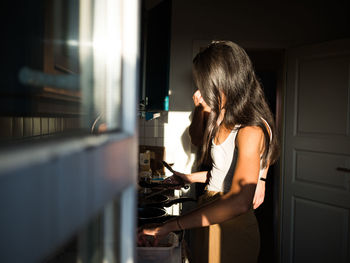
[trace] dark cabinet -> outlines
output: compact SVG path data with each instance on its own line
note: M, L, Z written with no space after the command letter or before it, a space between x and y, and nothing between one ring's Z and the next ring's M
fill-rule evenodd
M37 0L29 1L20 0L16 1L6 1L6 8L1 13L7 25L4 32L4 40L3 57L0 93L0 116L42 116L79 116L81 108L81 94L78 80L79 66L78 49L76 45L67 45L68 41L78 42L79 38L79 0L57 0L53 1ZM70 87L53 85L59 83L70 84Z
M171 0L164 0L157 5L148 10L144 5L143 10L142 37L141 46L142 65L141 98L145 105L146 110L168 110L169 75L170 53L171 20Z

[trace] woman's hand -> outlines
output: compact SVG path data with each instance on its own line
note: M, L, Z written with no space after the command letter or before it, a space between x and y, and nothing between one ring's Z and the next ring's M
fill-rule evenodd
M163 182L165 184L180 186L180 187L177 188L180 189L185 183L189 183L188 176L188 175L176 171L172 171L175 173L171 176L166 178Z
M166 223L162 224L149 224L142 227L138 229L138 233L137 240L138 246L157 246L160 240L171 232L172 231L168 228ZM153 238L148 237L153 235Z
M256 187L255 194L253 200L253 208L256 209L264 202L265 192L265 181L260 180L259 179Z
M176 189L181 189L181 186L182 188L184 184L184 180L180 177L179 176L174 174L175 175L170 176L163 180L162 184L165 184L171 186L173 185L173 188Z
M192 98L193 98L194 104L196 107L201 106L203 107L203 111L210 112L211 110L211 108L207 105L202 96L199 90L197 90L194 94Z

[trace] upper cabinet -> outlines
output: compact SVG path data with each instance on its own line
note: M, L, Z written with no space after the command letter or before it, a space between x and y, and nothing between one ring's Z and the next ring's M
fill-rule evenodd
M60 116L64 115L75 116L80 115L81 93L79 89L79 59L78 55L79 27L79 0L59 0L48 1L42 0L28 1L21 0L17 1L7 1L6 9L2 13L7 25L5 30L4 55L3 71L2 85L0 89L1 101L0 116Z
M141 52L142 61L141 65L141 80L140 97L141 101L145 106L145 110L168 110L169 75L170 59L170 48L171 26L171 0L164 0L153 6L148 6L146 1L143 2L142 15L142 29Z

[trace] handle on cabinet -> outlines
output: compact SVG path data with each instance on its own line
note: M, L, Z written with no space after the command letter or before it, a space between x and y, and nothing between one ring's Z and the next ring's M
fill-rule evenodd
M350 169L342 167L337 167L336 170L339 171L343 172L350 173Z

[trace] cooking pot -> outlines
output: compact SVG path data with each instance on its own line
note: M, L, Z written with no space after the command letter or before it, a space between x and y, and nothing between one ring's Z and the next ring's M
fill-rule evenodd
M162 223L172 218L176 216L169 215L165 210L165 209L158 207L138 207L138 225L140 226L145 224L154 223Z
M160 194L158 194L147 198L147 196L139 199L139 207L169 207L173 205L174 204L186 202L191 201L196 201L195 199L186 197L171 199L168 196Z
M168 190L180 188L188 189L189 187L189 185L181 184L183 183L177 184L169 184L161 182L154 182L142 181L142 180L138 182L139 186L143 188L151 188L164 189L168 189Z
M156 219L164 216L168 214L167 213L164 209L157 207L139 207L138 210L138 218L143 219L147 219L151 218Z

